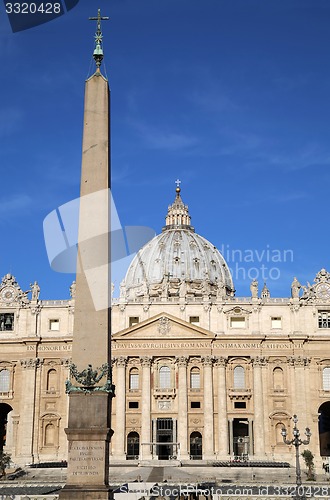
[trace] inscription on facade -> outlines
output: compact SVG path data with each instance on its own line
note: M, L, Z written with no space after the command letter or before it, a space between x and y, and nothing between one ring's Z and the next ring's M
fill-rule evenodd
M37 347L37 350L40 351L71 351L72 349L72 345L70 344L66 345L41 345ZM27 347L27 351L35 351L36 347L31 345L28 345Z
M210 342L159 342L160 343L153 342L127 343L113 342L112 347L114 350L119 349L170 349L202 348L227 349L258 349L262 348L267 349L274 349L278 350L283 349L293 349L293 344L289 342L287 343L281 342L283 343L259 343L261 342L249 343L217 342L213 344ZM299 348L303 348L303 343L294 344L295 349Z

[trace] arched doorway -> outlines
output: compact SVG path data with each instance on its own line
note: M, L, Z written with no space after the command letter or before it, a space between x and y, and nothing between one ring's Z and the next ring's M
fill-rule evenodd
M7 421L7 417L9 412L12 411L12 407L9 405L5 403L1 403L0 406L0 452L2 452L4 447L6 445L6 441Z
M330 402L325 402L320 406L318 411L319 415L319 433L320 451L320 455L324 457L330 456Z
M202 459L202 436L200 432L192 432L190 436L190 458L193 460L197 460Z
M126 456L127 460L131 460L138 459L139 457L139 449L140 445L139 440L139 434L136 432L130 432L127 437L127 454Z

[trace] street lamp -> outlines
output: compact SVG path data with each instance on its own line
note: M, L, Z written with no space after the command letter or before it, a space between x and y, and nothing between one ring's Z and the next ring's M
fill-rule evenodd
M306 434L307 439L303 440L300 437L300 432L298 428L297 429L297 424L298 420L297 415L293 415L293 420L294 424L293 431L293 439L289 440L287 438L287 432L284 426L281 432L285 444L289 445L293 444L295 448L296 460L296 476L297 494L297 498L299 498L298 493L298 489L300 485L301 487L302 482L301 477L301 471L299 457L299 447L302 445L308 445L310 442L311 433L309 428L307 427L305 431L305 436Z

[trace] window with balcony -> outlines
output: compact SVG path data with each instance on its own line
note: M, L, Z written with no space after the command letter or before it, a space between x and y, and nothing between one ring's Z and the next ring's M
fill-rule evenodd
M138 390L139 388L139 373L138 368L132 368L129 373L129 389L132 390Z
M167 389L171 388L171 371L169 367L167 366L161 366L159 370L159 387L162 389Z
M197 367L193 367L190 371L190 388L195 390L200 389L200 369Z
M245 389L245 371L243 367L241 366L236 366L234 369L234 389Z
M273 385L274 391L283 391L284 387L284 376L283 369L279 367L275 367L273 371Z

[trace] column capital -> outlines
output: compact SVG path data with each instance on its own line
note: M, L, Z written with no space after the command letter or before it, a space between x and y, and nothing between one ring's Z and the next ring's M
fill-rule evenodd
M214 361L214 357L212 356L205 356L201 358L201 359L203 366L212 366Z
M184 367L188 365L187 364L189 358L186 356L178 356L180 357L176 357L176 362L179 367L182 366Z
M144 366L149 367L151 366L152 358L148 356L143 356L141 357L140 358L140 362L143 368Z
M292 356L287 359L288 364L292 366L296 366L300 367L309 366L310 362L311 362L311 358L299 356Z
M254 367L261 367L266 366L268 361L265 357L257 356L256 357L251 359L251 361Z
M127 363L127 357L121 356L117 357L114 360L117 367L125 367Z
M226 366L228 362L228 358L227 357L219 356L221 357L216 357L214 358L215 366L225 367Z
M38 358L33 358L35 359L29 358L31 359L26 359L20 360L20 365L21 363L22 368L27 369L34 369L39 367L41 363L41 360Z

